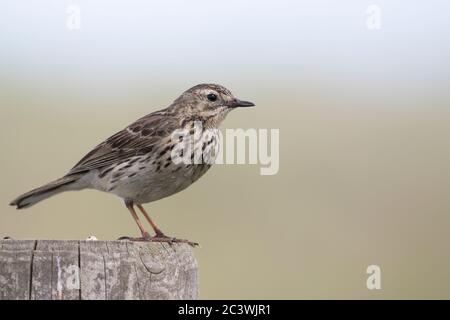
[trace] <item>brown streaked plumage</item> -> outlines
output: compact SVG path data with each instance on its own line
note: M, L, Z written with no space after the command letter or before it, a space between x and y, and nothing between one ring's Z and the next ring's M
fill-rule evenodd
M216 84L201 84L188 89L168 107L144 116L98 145L78 162L65 176L20 196L10 203L19 209L29 207L36 203L61 192L86 189L94 189L114 194L122 198L141 231L142 237L136 239L154 241L188 241L178 240L165 236L145 211L141 204L154 201L169 196L186 188L202 176L211 167L211 162L197 162L197 151L200 151L201 159L214 159L219 142L217 128L231 110L237 107L249 107L255 104L236 99L228 89ZM173 142L173 134L178 130L184 130L194 136L198 122L205 129L212 130L207 140L194 145L187 155L185 149L175 150L182 143L189 139L181 136ZM155 236L151 237L145 229L133 206L138 207L155 232ZM176 157L192 159L193 163L176 162ZM174 153L178 156L173 158Z

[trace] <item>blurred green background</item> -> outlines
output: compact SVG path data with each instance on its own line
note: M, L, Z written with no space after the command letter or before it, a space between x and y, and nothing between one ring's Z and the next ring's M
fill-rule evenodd
M40 1L7 1L3 2L0 18L0 127L1 137L0 236L36 239L83 239L93 234L100 239L114 239L123 235L138 235L138 230L119 198L95 191L64 193L19 213L7 204L18 195L64 174L92 147L141 116L166 106L184 90L198 83L211 82L224 84L238 97L256 102L257 108L237 110L229 115L222 128L280 128L280 172L273 176L260 176L258 165L217 165L187 191L145 206L166 233L202 243L196 251L200 269L200 297L208 299L225 298L326 298L450 298L450 92L450 80L449 5L444 1L377 1L381 14L381 29L372 30L366 26L368 1L210 1ZM366 289L366 267L373 264L381 266L382 290ZM81 29L72 30L66 27L68 5L80 8Z

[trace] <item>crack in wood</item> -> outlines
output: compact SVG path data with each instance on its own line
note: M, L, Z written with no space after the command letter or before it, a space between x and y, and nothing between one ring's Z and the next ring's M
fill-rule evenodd
M40 300L65 299L196 299L198 295L197 266L192 247L186 244L172 244L169 249L165 244L155 243L120 241L13 240L0 240L0 299L33 299Z

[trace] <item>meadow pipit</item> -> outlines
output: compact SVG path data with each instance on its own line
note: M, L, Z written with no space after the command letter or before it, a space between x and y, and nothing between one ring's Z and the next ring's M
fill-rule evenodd
M21 195L10 203L18 209L29 207L38 202L61 192L85 189L94 189L114 194L123 199L125 204L139 227L142 237L133 239L140 240L174 242L172 241L189 242L168 237L161 231L145 211L142 205L174 194L186 188L198 179L210 168L212 161L194 161L199 150L202 158L215 158L219 141L216 129L230 111L238 107L247 107L254 106L252 102L242 101L234 97L231 92L222 86L213 84L201 84L188 89L168 107L144 116L98 145L84 157L64 176L43 186ZM182 154L187 149L183 148L176 154L180 158L186 158L193 161L174 161L174 149L183 139L182 134L174 142L173 133L178 130L187 131L192 137L195 127L198 123L203 129L211 129L213 133L208 138L188 149L190 154ZM153 237L146 231L135 210L135 206L140 210L155 232Z

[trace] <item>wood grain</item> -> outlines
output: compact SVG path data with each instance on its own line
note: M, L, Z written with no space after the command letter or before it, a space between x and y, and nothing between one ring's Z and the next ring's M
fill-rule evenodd
M198 270L192 247L187 244L178 244L120 241L77 241L55 240L0 240L0 299L33 300L118 300L131 299L138 300L161 299L198 299Z

